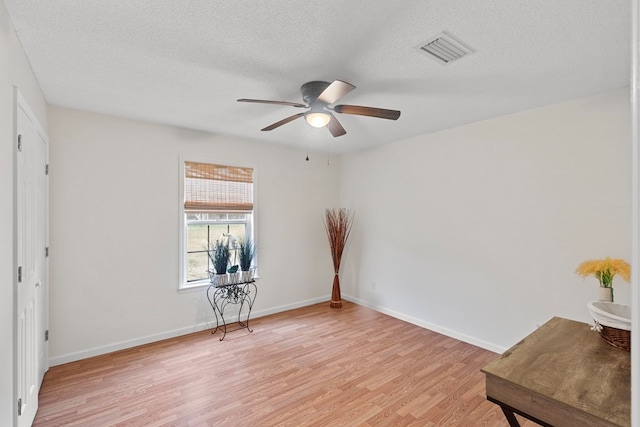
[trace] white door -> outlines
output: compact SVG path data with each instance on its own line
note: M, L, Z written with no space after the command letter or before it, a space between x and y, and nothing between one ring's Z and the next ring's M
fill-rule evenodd
M35 143L38 147L36 160L37 190L36 227L38 236L35 240L36 250L37 258L36 299L39 303L36 319L37 319L36 333L38 374L38 391L48 368L48 270L48 220L49 216L48 207L48 146L46 137L38 130L35 137Z
M17 138L17 210L16 214L17 236L17 325L17 392L18 426L31 426L38 407L38 394L42 377L47 367L45 338L46 318L44 314L46 303L46 257L45 253L47 212L46 193L46 167L47 149L46 140L28 113L26 107L18 101L16 110Z

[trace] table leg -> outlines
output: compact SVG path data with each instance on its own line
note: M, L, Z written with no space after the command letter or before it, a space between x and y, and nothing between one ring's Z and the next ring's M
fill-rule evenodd
M505 404L498 400L490 396L487 396L487 400L498 405L501 409L505 417L509 423L510 427L521 427L515 415L516 413L520 415L525 418L534 422L542 427L555 427L550 424L536 418L524 412L509 405Z
M241 327L246 328L250 333L254 331L249 327L249 323L252 307L254 302L257 295L257 287L254 282L249 282L244 284L243 289L243 298L241 303L239 312L238 317L238 321ZM246 320L246 324L241 323L241 314L245 301L246 301L248 308ZM253 286L253 293L252 293L249 286Z
M216 320L216 327L211 332L211 334L215 334L219 329L223 331L223 334L219 341L221 341L226 337L227 327L224 319L223 310L218 307L217 299L217 289L214 285L210 285L207 290L207 297L214 313ZM213 296L209 293L213 290ZM220 318L218 318L218 313L220 314ZM222 321L222 325L220 324L220 320Z
M502 405L499 405L502 410L504 415L509 423L510 427L520 427L520 425L516 417L515 416L514 412Z

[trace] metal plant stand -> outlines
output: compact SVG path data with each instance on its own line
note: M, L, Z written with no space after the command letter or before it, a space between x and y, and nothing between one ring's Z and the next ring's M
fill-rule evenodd
M245 328L250 332L254 332L249 327L249 321L254 301L257 294L257 287L254 280L238 284L214 285L210 285L207 289L207 297L209 301L216 318L216 328L210 333L214 334L220 329L223 333L220 342L224 339L227 333L227 324L224 318L224 310L230 304L239 305L237 322L231 322L238 324L238 328L230 330L229 332ZM243 307L248 307L245 323L241 319Z

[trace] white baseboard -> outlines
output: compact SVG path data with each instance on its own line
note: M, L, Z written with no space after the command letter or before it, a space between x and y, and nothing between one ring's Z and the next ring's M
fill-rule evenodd
M50 367L72 362L116 351L188 334L212 328L211 321L191 326L172 330L161 333L118 342L103 346L88 349L55 357L48 359ZM435 324L430 323L378 305L373 304L355 297L342 294L344 299L369 308L387 315L450 337L500 354L507 349ZM253 319L319 303L329 301L330 295L311 299L252 312L251 318ZM230 324L237 321L237 315L226 321Z
M50 358L49 363L50 367L72 362L121 350L179 336L201 331L211 327L210 323L203 323L192 326L173 330L160 333L118 342L103 346L95 347L80 351L66 354L59 356Z
M330 294L298 302L270 308L261 310L256 312L252 312L251 318L255 318L290 310L303 307L323 302L330 302Z
M409 316L382 306L376 305L352 296L342 294L342 298L352 302L366 307L387 315L444 335L499 354L503 353L508 349L461 333L426 321Z
M49 358L49 366L51 367L121 350L167 339L208 329L216 326L209 321L191 326L137 338L118 342L103 346L96 347L55 357ZM331 300L329 295L324 296L298 302L251 312L251 319L257 318L310 305ZM237 321L237 316L233 316L225 322L229 324Z

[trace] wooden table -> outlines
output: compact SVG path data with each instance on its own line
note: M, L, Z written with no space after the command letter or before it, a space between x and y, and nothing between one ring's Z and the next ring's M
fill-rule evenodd
M616 348L607 343L585 323L555 317L481 369L486 375L486 392L488 400L500 405L507 419L512 427L520 426L513 413L519 414L543 426L571 427L608 426L631 426L630 353Z

